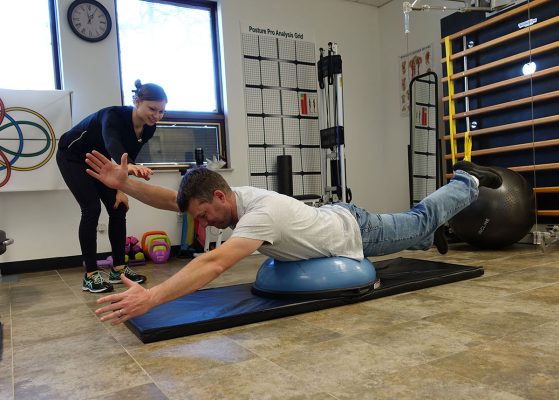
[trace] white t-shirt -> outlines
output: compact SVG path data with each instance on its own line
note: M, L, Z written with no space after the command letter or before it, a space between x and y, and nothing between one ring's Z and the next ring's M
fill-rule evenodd
M345 208L334 205L326 205L319 208L313 207L291 197L267 190L250 187L236 187L232 189L236 196L237 210L239 219L232 233L232 237L240 237L261 240L265 242L258 250L263 254L281 261L287 261L334 256L341 256L359 260L364 259L360 230L357 222L351 213Z

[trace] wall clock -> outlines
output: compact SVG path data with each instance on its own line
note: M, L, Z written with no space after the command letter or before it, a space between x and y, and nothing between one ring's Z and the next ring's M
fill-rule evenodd
M67 16L69 24L73 32L80 38L89 42L97 42L106 38L111 31L112 23L108 10L100 3L94 0L74 0L68 8Z

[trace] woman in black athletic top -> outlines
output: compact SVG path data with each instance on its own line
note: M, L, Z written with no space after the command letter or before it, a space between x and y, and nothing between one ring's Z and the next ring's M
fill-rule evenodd
M126 213L128 209L128 197L123 193L107 187L86 173L85 154L95 149L110 159L120 162L123 153L128 153L129 164L128 173L149 181L152 172L149 168L133 164L143 145L154 136L157 122L163 117L167 101L166 94L160 86L150 83L142 84L138 79L135 83L134 107L124 106L115 106L104 108L88 116L63 135L60 139L56 159L64 180L81 208L81 218L79 228L79 241L86 270L82 286L82 290L96 293L113 291L112 283L121 283L121 273L139 284L145 281L145 276L137 274L125 265ZM109 216L108 233L113 259L113 267L109 273L108 282L103 278L96 264L97 246L97 227L101 209L102 201Z

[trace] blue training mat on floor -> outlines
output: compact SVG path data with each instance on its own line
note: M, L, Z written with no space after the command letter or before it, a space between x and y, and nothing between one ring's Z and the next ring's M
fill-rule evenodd
M353 303L463 280L481 276L484 272L483 268L406 258L398 258L374 263L381 286L361 296L306 300L297 300L282 298L267 298L254 295L251 291L252 283L215 288L203 289L155 308L141 316L130 319L126 324L138 337L142 342L147 343L222 329Z

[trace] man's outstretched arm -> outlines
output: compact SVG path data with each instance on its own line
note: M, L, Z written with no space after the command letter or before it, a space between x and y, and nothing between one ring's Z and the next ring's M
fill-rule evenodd
M229 239L216 249L201 255L190 262L174 275L165 281L149 289L145 288L121 275L123 282L129 287L125 292L108 295L97 300L98 304L108 303L95 311L97 315L105 314L100 321L112 321L113 326L134 317L143 314L156 306L193 292L201 288L216 278L222 273L244 258L250 255L262 245L263 241L244 238L235 237Z
M156 208L173 211L180 211L176 202L177 192L170 189L155 185L150 184L134 179L130 179L128 175L127 154L123 154L120 165L116 164L94 149L93 153L87 153L85 162L89 165L91 169L87 169L87 173L91 176L97 179L107 186L121 191L132 197L144 203Z

